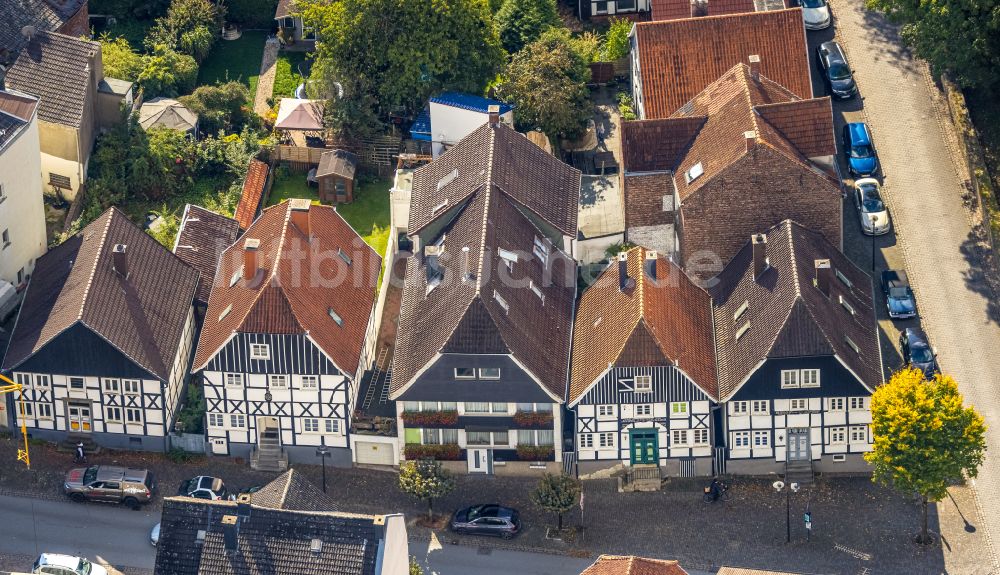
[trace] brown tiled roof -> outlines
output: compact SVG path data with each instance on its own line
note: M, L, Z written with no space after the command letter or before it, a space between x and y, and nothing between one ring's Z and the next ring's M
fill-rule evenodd
M554 397L563 398L566 387L576 282L575 264L572 258L553 246L548 262L551 282L532 252L535 237L546 237L532 222L520 198L525 198L529 208L540 201L524 197L539 188L519 188L525 182L539 182L542 174L564 171L535 163L556 161L522 136L504 126L495 127L478 130L432 163L416 171L414 188L423 187L426 195L412 204L434 205L434 195L426 190L435 188L437 179L459 166L468 177L459 176L441 191L450 197L463 198L462 202L452 201L431 220L442 227L434 239L444 236L441 261L445 278L428 292L428 262L423 254L414 255L408 262L396 347L407 352L394 354L392 394L396 397L439 352L474 353L510 353L535 375ZM510 274L498 255L498 248L519 254ZM535 213L534 218L551 213L563 218L560 208ZM571 235L575 237L575 214L562 225L573 224ZM509 304L506 312L493 294L497 294ZM544 301L527 286L529 281L539 289ZM578 187L571 192L563 191L578 203ZM411 223L423 220L411 207ZM472 269L474 277L463 281L466 269ZM515 149L527 145L532 151L529 155ZM572 173L578 184L579 172ZM510 277L514 283L500 280Z
M335 512L340 511L335 501L319 489L300 472L293 469L289 469L251 495L252 505L274 509L321 512Z
M651 20L656 21L676 20L692 17L692 0L651 0Z
M196 299L203 303L207 303L221 254L236 240L239 232L239 225L234 219L226 217L196 205L186 204L173 250L179 258L200 273Z
M257 255L258 277L249 282L242 279L245 241L237 242L222 254L216 276L219 280L212 289L193 367L195 371L200 370L235 332L252 333L307 333L344 373L350 376L356 374L374 300L381 259L331 206L310 205L308 211L309 238L291 219L291 204L307 200L290 200L266 209L242 236L242 240L257 239L260 243ZM343 325L338 325L330 314L330 309L342 319ZM342 252L351 263L338 255Z
M762 104L755 107L756 112L797 150L805 157L836 155L836 139L832 129L833 123L832 104L829 98L818 98L769 104Z
M583 571L580 575L688 575L676 560L665 560L651 559L633 556L621 556L601 555L595 563Z
M29 41L22 33L25 26L32 26L37 31L55 31L60 29L67 20L77 13L87 0L53 1L49 0L4 0L0 5L0 41L0 50L6 49L13 59Z
M643 104L646 120L668 117L736 64L746 62L750 55L760 55L762 74L803 98L812 97L812 92L805 32L801 8L732 15L702 17L668 21L637 23L635 29L640 64Z
M38 99L22 94L17 94L0 90L0 153L8 141L12 140L21 130L25 126L29 124L38 105Z
M320 160L315 176L318 177L329 175L336 175L348 179L354 179L358 159L356 155L348 151L342 150L330 150L322 154Z
M706 121L706 117L691 116L689 117L639 121L622 122L622 152L624 164L629 171L636 172L672 170L679 162L687 148Z
M717 575L802 575L797 573L787 572L768 571L764 570L728 567L721 567L717 573Z
M85 110L88 90L96 90L91 77L93 73L92 60L101 52L99 43L51 32L38 31L22 51L12 66L7 72L5 80L7 88L38 96L40 100L38 116L42 120L74 127L81 126L83 115L90 112Z
M409 221L409 233L416 233L440 214L434 208L443 204L445 211L464 202L471 194L485 186L489 182L503 190L510 198L529 209L567 235L576 237L581 173L533 144L523 135L502 123L494 128L485 123L432 163L418 169L414 175Z
M243 186L241 197L235 213L235 218L241 229L248 229L253 222L260 204L268 175L268 164L256 159L251 159Z
M737 14L754 12L756 10L754 0L707 0L708 16L713 16Z
M720 400L727 400L763 360L768 358L834 354L872 390L882 383L881 357L877 338L870 277L819 234L787 219L766 233L766 250L769 266L757 280L753 276L752 249L749 243L739 252L717 278L718 283L709 289L715 304L715 320L720 380ZM814 285L815 261L819 259L830 259L832 268L829 299ZM736 313L745 302L748 309L735 320ZM736 334L744 324L750 328L737 339ZM846 337L857 345L859 352L853 351ZM842 299L855 310L853 314L841 303ZM847 278L850 285L838 279L837 272Z
M699 16L715 16L754 12L760 10L785 8L784 2L771 0L773 6L757 5L760 0L704 0L702 4L703 9L699 15L699 9L692 0L652 0L651 13L653 21L675 20Z
M81 231L38 259L3 365L4 371L13 369L74 324L81 322L158 379L168 381L173 363L192 304L199 275L134 224L117 208L112 207ZM113 269L112 250L116 244L125 244L129 272L125 279Z
M613 262L584 293L579 304L575 323L571 381L567 400L571 404L583 395L610 365L637 365L629 361L643 361L642 365L677 365L710 397L717 398L718 391L712 320L712 303L709 294L688 278L680 268L664 257L657 257L655 280L643 269L647 250L638 246L626 252L627 275L635 280L635 288L623 291L619 288L620 274L619 262ZM633 338L637 330L648 333L659 352L659 361L650 362L635 358L628 347L641 344Z
M278 1L274 18L277 19L286 17L291 15L293 6L293 0L278 0Z

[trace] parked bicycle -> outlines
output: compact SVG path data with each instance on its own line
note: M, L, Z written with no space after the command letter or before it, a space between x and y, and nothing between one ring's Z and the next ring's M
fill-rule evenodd
M709 503L711 503L719 500L728 501L730 498L729 491L730 487L729 484L714 477L710 485L704 488L703 501Z

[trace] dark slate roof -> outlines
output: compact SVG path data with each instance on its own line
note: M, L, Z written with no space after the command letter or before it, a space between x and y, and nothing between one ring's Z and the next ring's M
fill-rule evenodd
M673 262L641 247L636 247L624 253L626 274L633 282L631 289L620 290L621 270L620 261L614 261L582 295L575 321L572 372L567 401L571 404L581 397L610 366L659 365L676 365L711 398L717 399L718 393L711 298L707 292L696 284ZM644 353L638 349L648 342L657 349L657 354ZM649 261L655 262L655 277L651 274Z
M234 219L226 217L196 205L186 204L173 250L178 257L194 269L200 272L196 299L203 303L207 303L221 254L236 240L239 232L239 225Z
M339 510L336 503L306 478L302 473L289 469L252 495L253 504L274 509L325 512L335 512Z
M335 175L344 178L353 180L355 175L358 159L356 155L348 151L342 150L331 150L323 153L320 160L315 176L320 177L330 175Z
M102 337L141 367L162 380L168 380L173 363L193 301L199 274L131 222L124 213L112 207L81 231L38 259L3 364L3 371L11 371L64 331L79 322ZM112 250L116 244L125 244L128 267L127 278L122 278L113 268Z
M411 235L427 227L423 244L430 245L444 237L441 261L446 277L428 292L428 261L422 252L408 261L396 346L407 351L393 356L393 392L396 397L437 353L511 353L553 396L563 398L566 387L576 284L575 261L557 247L551 247L547 272L532 252L535 238L566 235L576 238L581 173L550 155L506 125L483 125L433 162L414 172L409 228ZM497 253L501 249L518 253L520 258L510 274ZM528 287L529 280L544 297L544 301ZM462 277L472 269L473 279L463 281ZM518 280L518 288L500 277ZM496 295L509 304L505 312Z
M37 32L22 51L6 75L6 87L39 96L41 103L38 115L41 120L76 127L81 126L88 90L96 89L91 80L93 58L101 52L99 43L51 32Z
M38 99L24 94L17 94L6 91L0 90L0 151L26 126L30 123L38 106Z
M723 401L731 397L750 374L767 358L830 355L837 356L868 388L873 389L883 382L880 353L870 277L820 235L787 219L766 232L766 250L769 266L756 280L753 276L752 247L749 242L716 278L718 283L709 289L715 303L715 324L720 380L720 397ZM816 260L829 259L831 263L829 298L814 285ZM748 304L747 310L734 319L744 302ZM750 327L738 339L736 335L745 324ZM839 279L838 273L848 280L849 284ZM854 350L848 340L859 348Z
M499 106L499 113L504 114L513 109L513 105L497 100L465 93L453 92L445 92L437 96L430 98L430 102L482 113L488 113L489 106L494 105Z
M28 39L21 31L27 26L33 26L36 31L56 31L85 4L87 0L3 0L0 4L0 35L0 50L5 50L13 57L28 43Z
M160 537L157 547L155 573L168 575L376 575L379 541L385 536L379 517L336 513L273 509L252 504L250 518L240 522L237 538L238 553L227 552L221 518L237 514L237 503L229 501L207 501L181 497L167 497L163 503ZM322 542L321 550L314 554L310 548L314 538ZM206 531L204 545L196 542L199 530Z

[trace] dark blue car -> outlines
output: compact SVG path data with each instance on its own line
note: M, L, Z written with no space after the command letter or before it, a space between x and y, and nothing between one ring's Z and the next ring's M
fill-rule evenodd
M860 177L874 175L878 168L878 162L876 152L867 126L863 123L849 123L844 126L843 133L843 150L849 170L852 175Z
M936 359L936 353L929 343L926 336L921 330L913 328L906 328L900 333L899 344L905 365L921 370L926 378L932 378L935 374L940 372Z
M916 309L915 298L905 271L899 270L887 270L882 272L881 277L882 290L885 298L889 316L894 319L903 319L916 317Z

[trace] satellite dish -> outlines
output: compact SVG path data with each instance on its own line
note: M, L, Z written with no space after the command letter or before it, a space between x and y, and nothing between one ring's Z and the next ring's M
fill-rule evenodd
M775 490L779 491L783 489L785 485L784 482L780 481L775 481L772 485Z
M31 25L27 25L21 28L21 32L22 36L29 40L37 33L36 27Z

